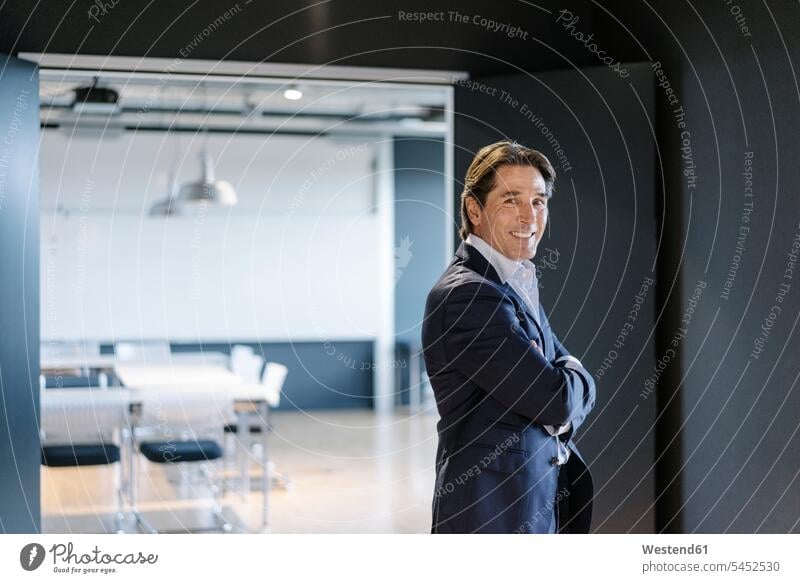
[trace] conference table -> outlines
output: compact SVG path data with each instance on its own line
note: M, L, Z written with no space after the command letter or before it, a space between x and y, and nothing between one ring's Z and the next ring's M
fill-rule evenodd
M122 360L114 354L97 354L84 356L64 356L56 358L46 358L41 360L40 367L42 374L48 374L70 370L80 370L86 373L90 371L115 371L118 365L124 366L134 364L131 360ZM226 354L221 352L179 352L171 354L167 360L161 359L161 364L181 366L186 365L217 365L224 369L230 357ZM140 366L140 362L135 365Z
M175 354L168 362L152 364L121 362L112 355L78 359L61 359L57 361L43 362L41 367L43 372L77 368L113 371L123 387L129 391L131 411L135 419L150 396L188 396L206 393L223 394L223 398L230 398L233 402L236 415L237 436L242 440L249 439L252 415L257 415L263 452L261 460L262 499L261 532L269 532L269 494L271 482L267 443L268 426L267 422L268 406L264 384L247 382L224 366L210 363L209 354ZM243 488L249 488L249 478L242 472ZM96 390L114 390L113 386Z

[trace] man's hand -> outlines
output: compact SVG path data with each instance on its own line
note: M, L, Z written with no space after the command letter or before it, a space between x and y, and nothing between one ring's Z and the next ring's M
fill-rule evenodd
M544 356L544 354L542 348L538 346L537 342L535 340L531 340L531 345L539 351L542 356Z

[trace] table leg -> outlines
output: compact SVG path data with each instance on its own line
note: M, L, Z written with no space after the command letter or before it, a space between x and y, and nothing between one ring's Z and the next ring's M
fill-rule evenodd
M250 434L250 428L249 426L250 416L249 412L239 411L237 414L237 431L236 436L239 461L239 474L242 500L246 500L250 490L249 472Z
M260 407L262 454L262 532L266 533L270 531L269 510L269 500L271 485L271 477L268 446L268 413L269 407L266 401L261 403Z

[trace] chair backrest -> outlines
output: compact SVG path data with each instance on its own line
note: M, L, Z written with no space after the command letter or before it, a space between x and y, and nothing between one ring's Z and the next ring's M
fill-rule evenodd
M118 361L133 362L139 362L160 363L169 362L171 357L171 350L168 341L138 341L136 342L119 342L115 344L115 355Z
M237 359L243 357L254 355L254 350L252 347L244 345L234 345L231 349L230 360L231 358L231 366L233 367Z
M75 444L97 443L110 440L115 430L129 425L128 413L131 397L129 390L115 388L107 390L93 389L41 389L41 430L44 443Z
M41 342L40 349L40 360L45 362L48 361L56 361L63 359L85 358L86 359L100 355L100 346L99 342L82 339L73 341L51 340L45 340Z
M233 406L233 400L229 391L216 389L200 389L189 391L183 389L165 390L133 390L134 399L142 405L139 417L136 421L137 428L146 429L149 434L155 434L165 439L179 439L185 434L194 437L219 431L227 425L235 422L236 418Z
M262 369L264 365L264 358L260 355L254 354L251 350L249 353L244 351L232 352L231 357L231 370L246 383L251 384L255 384L259 382L262 377Z
M261 381L265 390L267 402L269 406L274 408L279 405L282 390L286 377L288 373L288 369L285 365L273 362L268 362L264 370Z

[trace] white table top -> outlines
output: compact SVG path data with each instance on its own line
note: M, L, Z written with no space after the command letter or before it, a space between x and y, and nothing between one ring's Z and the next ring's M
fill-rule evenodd
M41 360L40 367L42 371L51 370L60 370L78 368L94 368L98 369L105 368L113 368L116 363L116 358L114 354L108 355L97 355L86 357L63 357L56 359Z
M263 384L247 384L236 374L222 366L207 364L157 365L127 365L117 364L116 374L126 388L130 389L135 394L179 394L188 396L193 394L198 395L217 392L238 400L264 400L267 393Z
M194 385L178 385L174 384L165 386L151 385L143 388L139 387L127 387L131 396L131 402L142 402L150 400L156 396L160 398L167 396L172 396L176 398L190 399L194 396L199 398L209 394L218 394L222 397L236 401L247 401L260 402L268 400L264 386L260 384L243 384L221 389L217 387L198 387Z
M129 365L136 364L130 361L118 360L114 354L64 357L56 359L46 359L41 361L40 367L43 371L73 369L77 368L106 369L111 368L116 369L118 365ZM169 360L161 364L168 366L181 366L185 364L217 364L228 361L229 356L220 352L185 352L185 353L172 353ZM148 361L147 366L152 365Z
M236 374L222 366L206 364L180 364L176 365L164 364L155 365L125 364L119 363L115 368L116 374L124 386L144 389L154 386L164 387L169 386L193 386L199 388L223 388L237 386L243 384L242 379Z
M220 357L227 358L223 353L181 353L175 354L169 363L147 364L118 361L114 355L105 355L88 358L63 359L42 363L42 370L55 370L69 368L112 368L126 389L130 390L132 400L136 401L148 394L192 396L217 392L236 400L261 401L266 399L265 385L258 383L245 383L243 379L222 365L211 363L220 361Z

